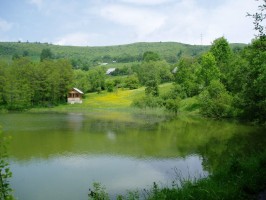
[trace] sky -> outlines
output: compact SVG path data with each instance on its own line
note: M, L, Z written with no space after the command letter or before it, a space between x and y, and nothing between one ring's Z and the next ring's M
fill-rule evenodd
M61 45L84 46L103 46L127 44L138 42L179 42L189 44L210 44L215 39L223 36L231 43L250 43L256 33L254 30L253 19L246 16L247 12L252 13L256 13L259 2L252 0L0 0L0 41L44 42Z

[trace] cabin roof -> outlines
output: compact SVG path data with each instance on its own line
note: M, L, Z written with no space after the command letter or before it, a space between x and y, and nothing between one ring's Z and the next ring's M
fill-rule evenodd
M74 88L72 89L81 94L84 94L82 91L77 88Z
M106 72L107 76L108 75L116 70L116 68L109 68Z

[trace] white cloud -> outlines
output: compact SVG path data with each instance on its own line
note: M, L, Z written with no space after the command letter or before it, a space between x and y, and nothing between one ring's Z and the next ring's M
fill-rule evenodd
M158 5L166 3L173 1L174 0L121 0L122 2L135 4L140 5Z
M61 37L54 42L54 44L61 45L66 45L83 46L87 46L93 44L95 41L96 40L97 42L98 36L97 34L89 34L81 32L75 32L77 33L73 33L65 35Z
M163 10L159 10L166 20L164 24L155 32L145 39L148 41L174 41L188 43L192 43L192 44L200 42L200 35L203 30L205 30L207 23L203 20L205 20L205 10L198 6L194 0L183 0L168 6Z
M12 23L10 23L5 20L0 18L0 31L2 32L3 31L4 32L9 31L12 27Z
M210 44L215 39L224 35L230 42L243 42L248 43L253 37L253 28L252 21L246 17L246 12L254 12L258 6L249 0L242 0L226 1L222 4L217 5L215 8L209 9L195 0L182 0L172 5L164 10L159 10L159 14L164 15L167 19L163 25L154 33L145 39L148 41L174 41L192 44L201 44L201 34L202 36L202 44Z
M43 0L28 0L29 3L34 5L38 7L40 9L41 8L43 4Z
M248 0L236 0L234 1L228 1L224 4L218 8L212 11L211 15L211 19L208 26L208 30L206 33L207 37L214 38L214 39L218 37L223 35L231 42L250 42L250 39L254 37L254 33L253 28L252 19L248 18L246 15L247 12L255 12L257 5L252 2Z
M6 22L4 14L0 18L0 31L2 31L2 37L17 38L23 37L32 40L42 40L41 38L46 37L48 41L56 41L56 44L67 45L91 45L95 46L102 45L109 45L131 43L139 41L173 41L192 44L201 44L201 33L203 36L202 44L209 44L216 38L224 35L230 42L250 42L255 33L253 30L252 18L245 17L247 12L253 13L257 10L258 2L251 0L219 0L215 1L201 0L101 0L97 1L87 0L74 1L70 0L26 0L29 12L26 10L16 10L17 14L12 17L12 23ZM18 31L12 31L12 34L6 34L11 28ZM32 27L36 27L34 31L28 32ZM43 26L37 26L37 24L43 24ZM31 8L38 8L35 11Z
M164 24L166 19L164 15L162 15L159 13L146 9L142 8L138 8L121 5L110 5L102 8L101 12L101 16L108 20L112 21L117 24L124 26L125 29L131 28L133 32L135 32L136 35L138 39L142 39L144 38L158 29Z

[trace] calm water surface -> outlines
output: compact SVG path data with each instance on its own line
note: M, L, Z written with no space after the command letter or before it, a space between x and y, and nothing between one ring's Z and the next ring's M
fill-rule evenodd
M155 181L161 185L169 185L180 176L184 178L198 178L206 176L215 168L215 157L226 148L226 142L237 134L246 134L250 131L250 127L242 126L231 123L207 121L196 119L187 119L163 120L157 117L152 117L113 113L80 114L74 113L61 114L55 113L36 114L22 113L0 114L0 123L5 134L13 137L9 146L10 160L10 167L13 173L11 183L16 198L23 200L43 200L52 199L61 200L86 199L93 182L101 182L113 197L118 194L122 194L127 190L150 188Z

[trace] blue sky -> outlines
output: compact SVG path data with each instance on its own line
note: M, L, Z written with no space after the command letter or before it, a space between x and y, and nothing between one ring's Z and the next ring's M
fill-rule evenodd
M62 45L93 46L98 46L127 44L137 42L146 42L171 41L192 44L210 44L216 38L223 36L230 42L250 43L255 34L251 18L246 17L247 12L254 13L257 9L259 3L254 0L0 0L0 41L14 41L45 42Z

